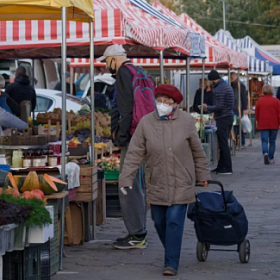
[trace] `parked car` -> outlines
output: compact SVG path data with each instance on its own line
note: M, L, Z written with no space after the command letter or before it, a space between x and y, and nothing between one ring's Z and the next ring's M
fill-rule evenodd
M51 112L56 108L62 108L62 94L60 91L44 89L36 89L37 103L34 111L35 115L35 119L39 113ZM84 104L90 105L90 104L88 100L79 98L69 94L67 94L66 99L66 110L68 111L72 110L77 113Z

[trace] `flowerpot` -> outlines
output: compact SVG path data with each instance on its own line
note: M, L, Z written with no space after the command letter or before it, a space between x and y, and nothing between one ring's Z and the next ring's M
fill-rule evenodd
M19 224L17 228L15 229L14 244L14 250L17 251L24 250L26 237L26 226L22 223L23 224Z
M47 242L50 238L53 238L54 234L54 227L53 223L51 224L43 225L42 227L38 226L30 226L28 232L28 242L31 244L39 244ZM45 206L45 208L49 211L52 221L54 221L54 211L53 206Z

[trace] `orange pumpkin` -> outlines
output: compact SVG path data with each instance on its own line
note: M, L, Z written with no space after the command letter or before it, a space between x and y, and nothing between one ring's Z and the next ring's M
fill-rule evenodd
M40 184L38 176L36 172L35 171L31 171L27 176L21 189L21 192L30 191L37 189L40 189Z
M18 188L14 178L12 174L10 173L8 173L5 180L5 187L11 187L17 190L18 190Z
M34 197L38 198L42 200L44 199L44 194L41 190L37 189L36 189L32 191L31 192L32 195L33 193Z

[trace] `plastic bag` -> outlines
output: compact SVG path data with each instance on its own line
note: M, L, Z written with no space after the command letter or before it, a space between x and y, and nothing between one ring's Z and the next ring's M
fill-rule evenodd
M244 115L241 119L241 123L243 132L246 133L250 133L252 130L252 125L250 120L248 116L249 115Z

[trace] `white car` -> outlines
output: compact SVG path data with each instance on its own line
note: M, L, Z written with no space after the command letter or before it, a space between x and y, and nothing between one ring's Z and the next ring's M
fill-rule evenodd
M52 112L55 108L62 108L62 94L61 92L56 90L42 89L35 89L36 93L37 100L35 110L34 109L35 116L35 120L36 118L38 113ZM88 100L79 98L69 94L67 94L66 99L66 110L68 111L73 110L75 113L79 111L82 106L86 104L90 105L89 101Z

